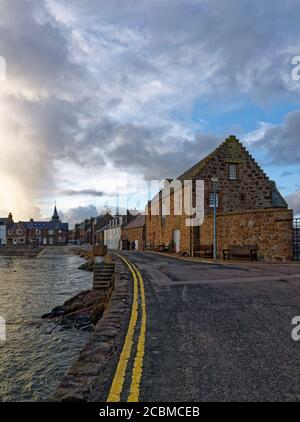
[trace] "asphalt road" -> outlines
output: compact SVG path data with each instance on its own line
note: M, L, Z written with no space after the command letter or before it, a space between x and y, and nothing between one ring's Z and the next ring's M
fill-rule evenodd
M126 253L127 257L134 262L141 272L144 280L146 293L147 321L146 343L140 392L140 402L157 401L300 401L300 342L295 342L291 336L292 328L291 319L300 313L300 264L275 265L256 263L221 265L202 264L179 260L149 253Z

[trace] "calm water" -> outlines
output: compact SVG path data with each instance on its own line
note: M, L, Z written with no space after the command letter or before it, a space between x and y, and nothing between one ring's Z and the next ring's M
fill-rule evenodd
M91 274L77 269L82 261L78 256L59 255L50 257L42 257L34 259L0 257L0 316L4 317L7 323L6 342L0 342L0 401L32 401L49 399L59 382L79 353L89 334L85 331L74 329L63 330L59 323L51 321L41 322L40 316L66 300L79 291L91 288L92 282ZM32 324L24 324L20 321L37 321Z

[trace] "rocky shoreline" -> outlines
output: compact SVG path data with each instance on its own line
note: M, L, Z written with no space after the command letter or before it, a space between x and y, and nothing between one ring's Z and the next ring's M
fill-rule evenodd
M75 315L80 316L82 311L90 306L94 308L87 311L92 325L90 337L80 353L78 359L72 366L60 384L53 397L53 401L100 401L105 398L100 396L104 393L104 386L109 378L108 374L111 370L111 364L114 358L118 355L123 343L124 334L129 321L132 296L132 289L129 272L122 262L115 260L116 267L115 282L114 289L109 297L105 299L98 291L88 291L80 293L71 299L66 301L63 306L54 308L52 312L44 317L50 318L63 317L63 319L72 317Z
M41 253L44 249L43 247L36 248L32 248L12 247L11 247L4 246L0 247L0 256L9 257L21 257L34 258Z
M90 331L93 329L102 316L107 306L107 299L98 291L88 290L78 294L64 302L64 304L56 307L49 313L43 315L41 319L57 320L65 328L69 328L73 327Z
M102 316L108 304L111 292L105 292L98 290L91 289L89 290L83 291L68 299L61 305L56 307L49 313L42 315L41 319L57 320L65 328L70 328L72 327L92 331L94 326L95 326ZM91 251L79 248L73 248L68 252L75 255L79 255L88 261L84 263L79 267L80 270L93 271L94 262L91 258L90 252Z

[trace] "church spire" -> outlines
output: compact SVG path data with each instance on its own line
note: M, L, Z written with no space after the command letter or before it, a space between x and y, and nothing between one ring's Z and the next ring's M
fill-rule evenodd
M52 221L58 221L56 222L60 221L60 220L57 210L56 203L55 205L54 212L52 217Z

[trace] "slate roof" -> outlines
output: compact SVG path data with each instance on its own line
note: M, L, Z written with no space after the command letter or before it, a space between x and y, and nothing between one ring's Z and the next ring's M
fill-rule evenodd
M34 222L30 221L32 222L20 222L20 225L22 225L25 229L29 230L33 230L37 229L42 230L66 230L70 229L68 223L54 222L56 221L46 222ZM19 225L19 223L12 223L14 224L9 225L9 229L13 230L14 229Z
M124 229L128 229L141 228L145 226L146 220L145 215L139 214L134 220L127 223L123 228Z
M9 218L0 218L0 225L7 225L9 222L10 221Z
M95 233L96 231L96 233L100 233L104 231L109 228L110 228L110 225L108 224L104 226L103 226L100 228L96 229Z

